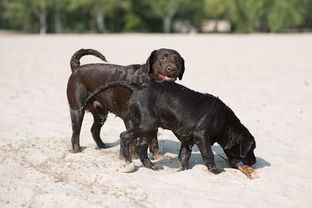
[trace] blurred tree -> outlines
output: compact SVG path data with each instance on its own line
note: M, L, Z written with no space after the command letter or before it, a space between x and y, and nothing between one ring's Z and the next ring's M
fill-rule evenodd
M113 0L70 0L69 10L72 12L79 12L79 10L86 10L89 16L94 19L94 20L96 27L96 31L100 33L106 32L107 30L107 25L105 21L106 16L107 17L108 13L110 13L114 11L118 8L123 8L128 6L129 2L128 0L121 0L117 1Z
M175 17L176 20L182 20L190 23L191 28L189 29L194 29L195 27L197 31L201 31L202 23L207 17L206 13L204 9L204 0L198 0L194 1L190 0L185 0L184 2L180 4L179 8Z
M153 11L155 14L157 16L163 19L163 31L166 33L170 33L171 31L172 22L173 18L176 14L181 4L184 4L188 1L186 0L153 0L155 1L150 1Z
M38 32L42 33L51 32L87 32L91 31L100 33L108 31L113 32L170 32L174 29L179 28L177 23L173 29L173 22L179 23L181 28L186 25L190 28L195 28L200 32L202 22L208 19L219 19L228 20L231 24L233 32L252 32L256 31L265 32L278 32L291 29L300 30L308 28L312 29L312 0L198 0L194 1L190 0L121 0L117 1L113 0L0 0L0 28L20 30L28 32Z
M35 15L39 21L40 29L40 34L45 34L47 31L47 26L48 28L47 21L47 12L49 5L50 7L53 1L51 0L25 0L23 1L27 4L25 5L31 6L32 11Z
M40 34L45 34L47 31L48 26L47 23L47 11L49 6L51 6L52 0L12 0L8 1L8 0L4 2L4 4L6 9L5 10L4 15L12 26L12 28L22 28L23 30L30 31L34 30L33 19L37 20L38 25Z
M224 19L226 14L226 6L227 0L205 0L204 3L203 9L206 14L206 17L210 19Z
M130 5L129 9L124 16L125 27L126 26L127 26L126 31L147 32L161 32L163 31L162 22L162 18L155 14L154 10L152 6L151 1L145 0L130 0Z
M226 6L228 10L229 17L228 17L234 28L236 30L243 32L254 32L256 23L261 15L261 14L265 0L232 0L230 1L226 1Z
M304 14L304 8L303 1L301 0L285 0L281 1L274 1L274 2L270 7L267 18L267 22L269 30L275 32L280 31L283 29L295 28L303 23L304 19L303 12Z
M58 0L54 0L54 27L55 27L54 29L55 33L61 33L63 31L62 28L62 20L61 15L62 7L65 6L61 4L67 1Z
M312 28L312 1L310 0L302 0L302 6L304 9L303 13L304 19L304 21L302 27L311 28Z
M5 7L4 11L3 16L7 21L9 26L9 29L15 29L26 30L30 28L29 21L31 15L29 14L31 13L30 9L25 10L23 9L24 7L23 3L19 1L12 1L6 0L4 1L3 2L3 6Z

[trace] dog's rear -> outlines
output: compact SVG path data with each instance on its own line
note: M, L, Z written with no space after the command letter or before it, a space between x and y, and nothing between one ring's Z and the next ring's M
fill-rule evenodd
M126 81L114 81L116 82L111 82L110 84L103 86L100 87L88 96L85 101L84 107L98 94L108 89L115 87L122 87L127 89L131 92L135 90L136 90L138 85L132 83L132 84Z

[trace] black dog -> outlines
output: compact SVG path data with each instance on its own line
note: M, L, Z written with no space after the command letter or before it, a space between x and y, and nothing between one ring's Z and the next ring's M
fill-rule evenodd
M105 57L96 50L88 49L81 49L72 56L70 64L71 64L72 73L68 81L67 90L67 95L68 101L71 111L70 111L72 126L72 146L73 152L80 152L79 138L81 126L84 114L84 111L75 111L83 106L85 100L90 93L102 85L106 85L114 81L124 80L133 83L141 83L152 82L157 80L174 81L178 78L181 80L184 72L184 61L178 52L170 49L164 49L154 50L150 55L145 64L139 65L132 65L124 66L109 64L88 64L80 66L80 58L85 55L94 55L105 61ZM92 113L94 120L91 130L92 136L98 147L102 148L106 147L100 137L100 131L102 126L106 120L108 112L112 112L117 116L123 119L127 129L132 127L127 116L129 114L128 105L128 101L130 97L130 92L126 89L116 87L105 92L96 97L91 104L87 106L87 110ZM148 136L151 143L151 151L155 157L159 154L157 135L157 129Z
M132 140L139 138L137 146L137 153L144 166L153 169L162 168L152 163L147 156L147 143L146 138L142 138L159 127L171 130L181 142L181 146L179 156L180 169L183 170L187 168L188 161L191 155L192 146L196 144L200 150L204 163L211 172L217 174L225 170L216 167L214 160L214 156L211 147L216 141L223 149L228 158L231 167L237 167L236 164L240 162L249 165L253 165L256 161L254 150L256 146L255 140L246 127L242 125L240 121L235 115L233 111L218 98L209 94L203 94L189 89L181 85L171 82L156 82L144 84L137 86L123 82L114 82L95 91L86 101L86 103L93 99L94 95L112 87L121 87L128 88L132 93L129 103L131 116L132 128L120 134L121 142L121 154L128 163L132 162L129 153L129 145Z

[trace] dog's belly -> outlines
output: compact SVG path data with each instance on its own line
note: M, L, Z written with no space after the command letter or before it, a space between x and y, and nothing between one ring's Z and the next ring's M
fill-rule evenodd
M161 122L160 127L165 129L170 130L175 134L180 141L191 145L193 144L192 137L192 130L181 123L181 122L174 121L172 122Z
M115 87L117 88L107 90L106 92L99 94L94 103L96 103L103 109L105 109L110 112L123 119L124 119L127 114L128 116L129 111L128 102L130 97L130 93L127 89L119 88Z
M194 143L192 137L190 133L188 134L181 134L174 132L173 132L179 140L180 141L189 145L193 145Z

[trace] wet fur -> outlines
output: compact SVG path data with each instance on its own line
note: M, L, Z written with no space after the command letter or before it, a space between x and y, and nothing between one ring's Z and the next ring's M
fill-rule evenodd
M236 162L242 162L250 166L256 162L254 151L256 145L255 140L248 130L240 121L229 107L222 102L219 98L209 94L205 94L191 90L181 85L171 82L156 82L143 84L139 86L130 84L125 82L114 82L109 85L101 87L93 93L86 101L89 102L96 95L108 89L120 86L133 92L129 101L130 117L132 127L121 134L121 154L128 164L132 161L129 152L129 145L132 140L138 139L137 151L140 159L146 168L158 169L159 167L152 163L147 156L147 149L148 141L144 137L154 130L160 127L166 129L172 130L179 140L182 141L179 155L180 169L182 170L186 169L191 153L192 146L195 144L199 147L204 163L211 172L218 174L224 170L217 168L214 159L214 155L210 146L217 142L223 149L229 160L230 166L235 167Z
M110 64L92 64L80 65L80 58L86 55L92 55L98 57L104 61L106 61L105 57L97 51L92 49L81 49L73 55L70 62L72 73L69 78L67 88L67 95L71 118L72 126L72 148L73 152L79 152L81 149L79 140L80 131L85 111L86 110L92 113L94 120L91 130L92 136L98 147L103 148L107 147L100 137L100 131L107 118L107 114L110 112L123 119L127 130L131 127L128 116L129 112L128 107L128 101L130 97L129 91L123 88L118 87L111 89L95 97L89 105L83 111L76 111L82 107L88 95L102 85L106 85L114 81L122 80L140 84L148 82L152 82L160 79L160 74L168 76L174 80L177 78L182 79L184 71L184 61L177 51L169 49L161 49L153 51L148 58L145 64L137 64L125 66ZM149 135L150 146L151 152L155 155L159 155L159 151L157 137L157 129ZM135 145L132 152L135 152Z

